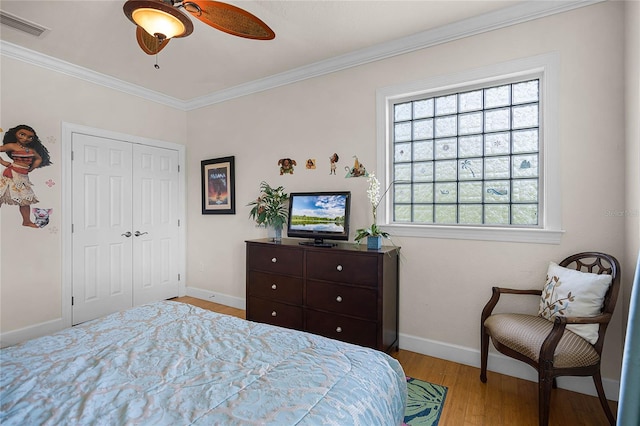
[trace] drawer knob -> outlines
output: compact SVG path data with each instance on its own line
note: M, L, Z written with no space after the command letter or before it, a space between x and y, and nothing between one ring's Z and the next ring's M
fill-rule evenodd
M277 316L277 312L276 311L272 311L271 315L272 317L276 317Z
M342 300L343 300L341 296L337 296L336 299L337 302L342 302Z
M337 265L336 270L338 271L342 271L343 269L342 265Z
M277 262L277 258L275 257L271 259L272 264L273 263L276 263Z
M274 290L278 289L277 288L277 285L276 284L272 284L271 288Z
M342 332L342 328L338 326L336 329L337 334L338 333L341 333Z

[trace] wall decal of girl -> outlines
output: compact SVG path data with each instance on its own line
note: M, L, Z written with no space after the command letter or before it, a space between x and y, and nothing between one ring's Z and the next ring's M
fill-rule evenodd
M5 152L13 162L0 159L0 164L5 167L0 180L0 208L3 204L12 205L18 205L23 222L23 226L38 228L38 225L33 222L30 217L30 205L34 204L39 202L32 188L33 185L29 179L28 173L37 168L46 166L51 164L49 153L47 149L41 142L33 128L27 125L19 125L8 130L3 139L3 144L0 148L0 152Z

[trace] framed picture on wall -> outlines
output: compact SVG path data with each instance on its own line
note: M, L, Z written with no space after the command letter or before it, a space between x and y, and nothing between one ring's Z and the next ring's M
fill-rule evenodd
M202 193L202 214L235 214L235 179L234 156L220 158L201 161Z

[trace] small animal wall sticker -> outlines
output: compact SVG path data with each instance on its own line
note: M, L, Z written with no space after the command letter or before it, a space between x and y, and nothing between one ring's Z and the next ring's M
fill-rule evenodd
M53 187L55 184L55 183L52 179L48 179L45 183L49 188Z
M311 169L316 169L316 160L314 159L309 158L306 162L306 169L313 170Z
M43 228L49 224L49 219L53 209L35 208L31 208L34 215L34 222L39 228Z
M366 170L365 166L361 163L359 161L357 157L358 156L354 156L355 159L353 168L349 168L348 166L345 166L345 170L347 171L346 178L359 177L365 177L369 176L368 172Z
M329 158L330 160L330 175L336 175L336 164L339 160L339 157L337 153L335 153Z
M294 166L298 165L297 164L296 161L289 158L283 158L278 161L278 165L280 166L280 175L289 174L293 174L294 172Z

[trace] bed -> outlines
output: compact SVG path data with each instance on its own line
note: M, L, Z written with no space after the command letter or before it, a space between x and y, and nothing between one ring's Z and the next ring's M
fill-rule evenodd
M381 352L303 332L252 322L172 301L164 301L133 308L47 336L0 350L0 424L5 425L95 425L147 424L152 425L234 425L243 424L304 425L402 425L406 400L406 379L402 368L395 359Z

